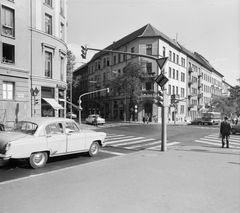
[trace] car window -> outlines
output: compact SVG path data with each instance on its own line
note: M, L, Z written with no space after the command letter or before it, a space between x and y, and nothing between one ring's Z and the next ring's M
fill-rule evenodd
M21 121L17 123L12 130L12 131L21 132L32 135L35 133L38 127L38 125L34 123L30 122Z
M66 127L65 127L68 132L70 131L73 132L80 132L80 130L77 125L73 122L67 122L66 125Z
M48 125L47 125L45 129L47 135L48 134L62 134L63 132L63 128L62 123L53 123Z

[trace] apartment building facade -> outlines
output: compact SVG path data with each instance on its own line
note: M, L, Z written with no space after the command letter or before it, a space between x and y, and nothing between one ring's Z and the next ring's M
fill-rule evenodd
M66 65L67 61L66 57L67 51L66 39L67 21L67 0L61 0L57 1L49 0L28 0L24 1L6 0L0 0L1 25L0 34L0 118L2 123L15 122L26 117L37 116L64 116L65 109L66 83Z
M192 119L201 115L201 113L208 110L207 105L211 100L213 94L221 95L222 82L223 76L212 67L204 57L197 53L193 53L185 48L176 41L170 38L149 24L145 26L117 41L105 48L105 50L111 50L143 54L159 57L168 57L168 60L164 67L163 72L169 80L165 86L168 97L169 105L167 112L168 120L184 121L188 117ZM95 113L99 114L108 119L130 120L132 118L141 121L143 117L147 115L151 121L155 120L161 123L161 108L154 104L154 99L158 92L161 88L156 84L154 80L161 72L155 60L137 56L133 56L125 54L114 53L98 52L94 56L87 64L88 70L88 91L94 91L106 88L107 76L115 77L123 74L124 69L128 63L135 62L143 65L147 78L142 84L142 94L138 97L138 101L135 105L130 107L130 100L123 96L112 93L107 94L105 91L93 93L87 96L84 102L85 106L82 111L86 115ZM176 101L171 103L172 94L175 95ZM81 67L77 73L81 76Z

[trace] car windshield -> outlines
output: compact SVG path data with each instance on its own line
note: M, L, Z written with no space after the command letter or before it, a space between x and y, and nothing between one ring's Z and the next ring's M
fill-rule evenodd
M21 121L17 123L12 130L12 131L17 132L22 132L26 134L33 135L36 131L38 127L38 125L34 123L25 121Z

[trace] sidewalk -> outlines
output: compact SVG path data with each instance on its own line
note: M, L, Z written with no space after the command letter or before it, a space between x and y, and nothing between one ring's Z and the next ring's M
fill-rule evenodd
M215 148L200 146L179 146L169 148L168 152L152 151L143 151L77 166L54 172L28 178L4 184L0 184L1 194L1 212L16 213L49 212L94 213L204 213L240 213L240 161L239 152L234 152L230 149Z

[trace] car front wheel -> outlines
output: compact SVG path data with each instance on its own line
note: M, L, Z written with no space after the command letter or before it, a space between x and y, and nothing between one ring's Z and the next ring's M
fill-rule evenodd
M36 153L32 153L29 159L29 163L31 167L35 169L44 167L48 159L48 154L45 152L40 152Z
M92 143L88 152L88 155L92 157L97 155L99 152L100 148L99 143L95 141L95 142Z

